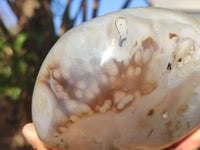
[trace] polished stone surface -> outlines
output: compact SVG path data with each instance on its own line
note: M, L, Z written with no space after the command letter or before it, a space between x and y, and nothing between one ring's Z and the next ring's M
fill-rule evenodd
M94 19L72 29L63 35L57 42L50 51L43 64L38 75L33 94L32 109L33 121L36 127L38 135L43 142L56 149L79 150L128 150L141 149L154 150L163 148L176 142L195 129L200 124L200 80L199 76L200 72L200 19L195 16L185 14L168 10L155 8L133 8L119 11Z

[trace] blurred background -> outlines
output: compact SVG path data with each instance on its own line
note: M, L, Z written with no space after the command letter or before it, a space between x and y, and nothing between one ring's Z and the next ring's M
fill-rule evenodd
M102 15L125 8L133 7L160 6L159 0L149 0L148 2L144 0L0 0L0 150L30 150L32 149L24 138L21 131L23 126L27 123L32 121L31 118L31 102L32 94L36 77L42 62L52 46L62 34L74 26L76 26L83 22ZM198 13L199 8L196 8L196 6L200 7L200 5L195 4L195 9L190 9L189 12ZM178 2L175 9L179 9ZM185 11L185 8L181 7L180 9ZM166 4L162 4L162 6L166 6Z

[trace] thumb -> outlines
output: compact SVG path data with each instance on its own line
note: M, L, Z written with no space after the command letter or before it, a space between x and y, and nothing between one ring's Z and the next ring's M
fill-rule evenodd
M27 141L31 144L34 149L41 150L48 150L40 140L38 137L34 126L33 123L29 123L27 124L23 127L22 132Z

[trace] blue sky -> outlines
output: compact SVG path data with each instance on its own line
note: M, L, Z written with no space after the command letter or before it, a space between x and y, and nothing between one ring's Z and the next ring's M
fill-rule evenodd
M9 5L6 0L0 0L0 18L8 30L12 29L15 25L16 27L17 21L17 17L14 13ZM13 0L10 0L10 2L13 2Z
M57 34L59 33L59 29L61 25L62 15L67 5L66 0L52 0L51 7L55 15L54 17L55 31ZM125 3L125 0L100 0L98 13L97 16L99 16L115 11L120 10L121 6ZM81 1L82 0L73 0L70 9L70 18L73 19L79 8ZM143 7L148 6L148 3L144 0L132 0L129 6L127 7ZM87 0L87 20L93 19L92 18L92 8L93 0ZM82 13L83 12L79 13L78 17L74 24L74 26L79 25L81 22L82 24Z
M12 10L7 2L7 0L0 0L0 18L4 24L9 30L15 27L17 23L17 17ZM55 32L58 36L59 34L60 28L63 14L67 5L67 0L51 0L51 9L54 15L53 21L55 28ZM97 15L98 16L99 16L115 11L119 10L126 1L127 0L99 0L99 9ZM72 0L71 6L70 9L70 18L73 19L79 8L81 1L82 0ZM148 3L144 0L132 0L129 6L127 7L141 7L148 6ZM92 18L92 8L93 0L87 0L87 20L93 19ZM81 22L82 24L82 12L80 12L74 24L74 26L79 25ZM14 2L14 0L9 0L10 2Z
M122 5L124 4L125 0L100 0L99 7L98 16L99 16L115 11L119 10ZM148 3L144 0L132 0L129 6L130 7L135 7L148 6ZM80 0L74 0L74 1L71 8L72 17L74 17L74 16L76 12L74 11L78 9L76 8L78 8L80 4ZM93 0L87 0L88 4L87 6L89 11L88 11L87 16L90 20L91 19L92 13L92 8L91 10L92 6ZM76 24L80 24L82 19L80 18L79 18L76 23Z

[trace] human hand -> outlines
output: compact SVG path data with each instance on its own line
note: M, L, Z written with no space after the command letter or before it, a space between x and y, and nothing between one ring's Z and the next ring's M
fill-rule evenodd
M170 147L163 150L199 150L200 146L200 127L197 129L192 133L188 136L183 139L177 143Z
M28 142L29 143L32 145L33 149L40 150L52 150L48 148L41 142L41 141L37 135L35 128L33 123L29 123L27 124L23 127L22 132L24 136Z
M200 146L200 128L197 129L197 130L190 135L173 146L165 149L166 150L197 150ZM52 150L48 148L41 142L36 133L35 127L34 127L33 123L27 123L23 128L23 134L27 140L33 147L34 149L39 150Z

